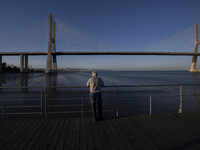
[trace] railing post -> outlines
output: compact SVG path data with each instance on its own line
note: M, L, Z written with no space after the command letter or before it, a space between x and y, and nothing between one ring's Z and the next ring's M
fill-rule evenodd
M149 104L150 108L150 112L149 112L151 116L152 114L152 97L150 95L150 106Z
M6 119L5 118L5 101L6 100L2 99L2 120Z
M82 118L84 118L84 108L83 101L84 103L84 98L82 96Z
M41 107L41 119L43 116L43 89L41 87L41 96L40 94L41 98L41 105L40 103Z
M44 108L44 117L47 118L47 90L46 92L47 88L45 88L45 95Z
M195 95L196 108L197 113L199 110L199 99L198 95L199 94Z
M119 109L117 104L116 105L116 117L119 117ZM119 95L118 97L119 87L117 85L117 102L119 101Z
M182 85L180 85L180 104L178 113L182 113L182 101L183 103L182 98Z
M119 113L118 106L116 106L116 117L119 117Z

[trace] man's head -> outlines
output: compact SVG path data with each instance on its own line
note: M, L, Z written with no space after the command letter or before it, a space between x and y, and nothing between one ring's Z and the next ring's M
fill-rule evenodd
M97 78L98 75L96 71L92 71L92 76L95 77L96 76Z

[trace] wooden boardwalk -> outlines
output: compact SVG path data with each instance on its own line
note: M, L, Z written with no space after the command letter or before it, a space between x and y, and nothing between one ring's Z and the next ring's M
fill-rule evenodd
M43 150L52 150L56 149L61 150L112 150L130 150L135 149L154 150L195 149L200 150L200 113L185 113L180 115L178 114L151 115L153 116L143 115L111 119L106 119L100 122L96 123L93 122L92 118L74 118L40 119L28 119L12 120L0 121L0 150L12 149L21 150L27 150L31 149L36 150L40 149Z

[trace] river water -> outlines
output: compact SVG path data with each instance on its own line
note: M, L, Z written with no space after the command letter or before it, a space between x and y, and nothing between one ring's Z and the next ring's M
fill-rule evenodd
M1 106L4 99L6 107L4 111L7 112L7 116L17 116L12 114L17 112L21 113L26 112L41 112L42 108L42 114L44 117L45 106L45 102L48 102L48 116L64 116L72 117L76 114L78 116L82 116L81 110L84 109L84 116L90 116L89 93L89 89L85 87L87 80L91 76L91 72L82 71L78 72L62 72L55 74L46 75L45 73L28 73L24 74L16 73L4 73L0 74L0 87L19 87L16 89L17 88L8 89L2 88L0 92ZM200 73L190 73L187 71L100 71L98 76L103 79L106 86L120 86L118 87L106 87L102 89L102 93L104 108L104 116L114 116L118 113L121 116L140 114L148 114L150 111L150 96L152 101L152 113L178 113L180 106L180 86L153 86L147 87L143 85L151 85L194 84L200 84ZM182 89L183 99L182 112L199 111L199 102L198 98L200 93L200 86L183 86ZM140 86L138 87L122 87L121 86L129 85ZM20 87L39 87L37 88L32 88L24 89ZM53 86L55 88L45 88ZM82 107L82 102L84 103L84 107ZM36 113L35 115L41 115Z

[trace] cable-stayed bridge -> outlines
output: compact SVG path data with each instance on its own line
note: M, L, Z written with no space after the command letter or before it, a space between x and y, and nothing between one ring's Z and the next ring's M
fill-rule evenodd
M0 70L1 72L2 56L13 56L20 55L20 64L21 72L28 72L28 55L47 55L46 73L57 72L57 63L56 56L59 55L159 55L182 56L193 56L190 72L198 72L197 65L197 58L200 54L197 49L200 42L198 40L198 28L196 23L194 27L190 27L181 32L174 35L157 43L138 51L125 51L118 49L114 46L81 30L63 22L59 20L52 21L52 15L50 15L49 18L37 23L33 26L29 28L25 29L25 31L21 32L8 43L4 42L0 47Z

